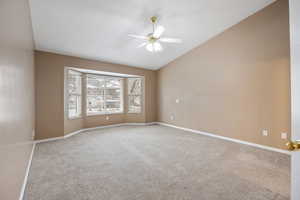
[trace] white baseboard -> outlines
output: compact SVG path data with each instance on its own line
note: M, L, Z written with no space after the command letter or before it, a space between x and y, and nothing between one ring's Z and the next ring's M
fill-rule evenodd
M94 127L89 128L85 128L75 131L64 136L51 138L46 139L36 140L35 143L40 143L54 141L68 138L77 134L88 131L96 130L100 129L116 127L125 126L144 126L157 124L157 122L151 122L147 123L122 123L109 125Z
M125 125L127 125L132 126L130 125L135 126L143 126L154 125L158 123L156 122L149 122L147 123L125 123Z
M114 124L110 125L100 126L88 128L85 128L78 131L80 132L89 131L101 129L108 128L118 127L126 125L125 123L121 123L117 124ZM72 132L71 134L73 134ZM68 135L70 135L69 133Z
M48 138L46 139L36 140L34 141L37 145L37 143L47 142L54 141L62 139L66 138L64 137L66 136L61 136L61 137Z
M63 136L62 138L61 136L61 139L65 139L80 133L84 131L84 129L79 129L81 130L78 130Z
M33 145L29 159L26 170L24 179L21 190L19 198L19 200L23 200L24 195L25 191L28 178L31 165L34 152L35 146L37 144L33 143Z
M290 151L284 150L277 148L267 146L254 143L248 142L242 140L230 138L229 137L221 136L211 133L201 131L182 127L177 126L161 122L152 122L148 123L122 123L110 125L101 126L89 128L80 129L80 130L70 133L64 136L46 139L39 140L35 141L37 143L53 141L58 140L65 139L67 138L83 132L95 130L100 129L116 127L125 126L141 126L152 125L156 124L170 127L199 134L224 140L233 142L247 145L267 150L286 154L291 155Z
M254 143L244 141L227 137L205 132L192 129L181 127L165 123L161 122L156 122L156 124L157 124L174 128L199 134L211 137L218 138L224 140L230 141L233 142L247 145L263 149L280 153L282 153L286 154L291 155L291 152L286 150L284 150L277 148L267 146Z

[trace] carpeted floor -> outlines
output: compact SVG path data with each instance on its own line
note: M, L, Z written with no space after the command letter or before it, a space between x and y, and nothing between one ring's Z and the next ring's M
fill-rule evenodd
M288 200L290 188L290 158L286 155L263 150L239 144L199 135L163 126L155 125L151 126L128 126L96 130L76 135L67 139L51 142L38 144L35 151L25 195L25 200Z

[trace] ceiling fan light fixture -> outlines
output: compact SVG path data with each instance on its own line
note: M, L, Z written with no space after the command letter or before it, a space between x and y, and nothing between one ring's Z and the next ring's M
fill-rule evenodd
M152 43L148 43L146 46L146 48L149 52L153 52L154 50Z
M151 17L152 27L153 28L152 32L148 34L145 36L141 35L129 34L130 37L137 39L139 39L145 41L136 48L144 47L145 45L146 50L150 52L159 52L163 50L163 48L160 42L167 43L181 43L181 40L177 38L170 38L162 37L163 33L164 33L165 29L162 25L158 25L157 27L156 21L157 23L157 18L158 17L155 16Z
M157 52L159 52L163 50L162 47L162 46L159 42L155 42L154 44L153 42L154 50Z
M146 49L151 52L159 52L163 50L161 44L157 42L153 42L155 43L150 43L146 45Z

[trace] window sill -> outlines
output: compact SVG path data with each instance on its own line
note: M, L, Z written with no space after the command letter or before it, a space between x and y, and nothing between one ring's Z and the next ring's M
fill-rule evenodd
M71 120L82 119L82 116L77 116L79 117L69 117L66 119Z
M116 112L112 113L100 113L88 114L85 116L90 117L102 115L111 115L124 114L124 112Z

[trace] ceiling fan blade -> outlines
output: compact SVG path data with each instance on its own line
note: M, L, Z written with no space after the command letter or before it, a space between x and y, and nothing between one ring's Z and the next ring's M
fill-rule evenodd
M133 34L129 34L128 36L136 39L148 40L148 37L147 36L137 35Z
M165 30L165 28L164 27L160 25L161 26L159 26L154 30L153 37L157 38L161 38L160 37L163 33Z
M147 42L143 42L143 43L136 47L139 48L143 47L148 44L147 43Z
M181 39L177 38L160 38L159 41L167 43L180 43L183 41Z
M155 44L154 49L155 47L155 51L159 52L163 50L163 49L162 45L158 42L155 42L157 43L153 43Z

